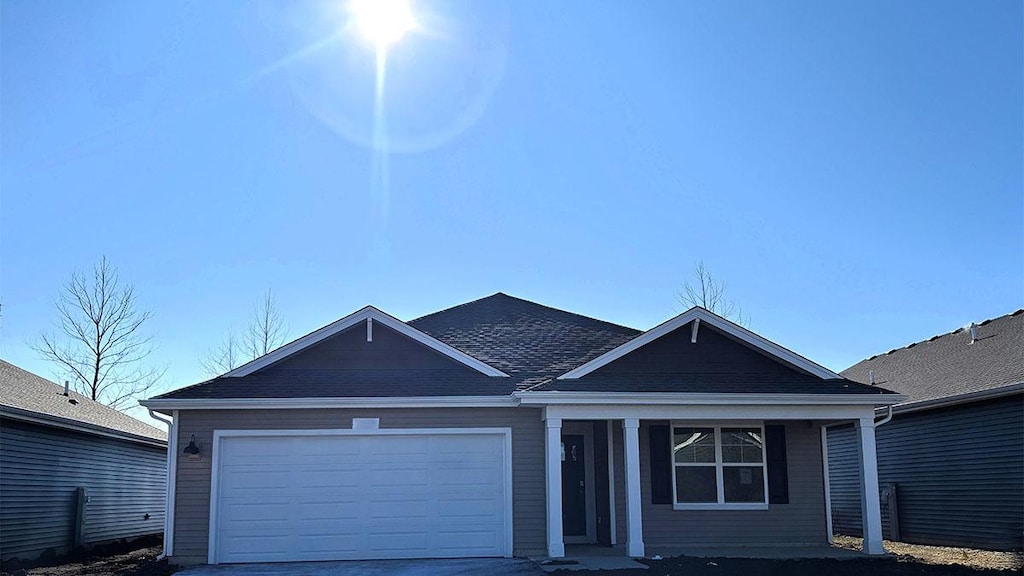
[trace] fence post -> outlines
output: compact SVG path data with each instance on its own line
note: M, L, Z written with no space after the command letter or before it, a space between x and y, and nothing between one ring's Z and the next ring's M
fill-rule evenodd
M74 536L74 547L77 548L83 545L85 535L84 528L86 513L86 508L88 501L88 493L86 487L78 487L77 491Z

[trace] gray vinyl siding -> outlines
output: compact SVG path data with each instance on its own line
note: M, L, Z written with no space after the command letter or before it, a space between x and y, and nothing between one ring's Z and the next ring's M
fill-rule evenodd
M827 531L825 514L820 429L803 421L786 423L787 459L790 504L771 504L768 510L754 511L728 510L675 510L671 504L659 505L652 504L650 474L648 422L642 420L640 430L641 493L644 542L648 550L684 548L694 546L823 545L827 543ZM623 544L626 540L624 465L622 428L616 422L613 433L616 468L615 474L617 543Z
M852 423L828 428L827 433L829 481L831 504L832 530L837 534L862 536L860 485L860 452L858 431ZM888 522L883 522L883 536L889 536ZM880 433L882 429L876 429L876 433Z
M912 543L997 549L1021 549L1024 541L1024 395L1015 395L1005 398L895 416L891 422L875 430L880 484L895 483L897 487L901 540ZM861 531L859 481L855 471L859 456L855 428L847 427L829 430L829 459L834 529L839 533L857 535ZM887 521L883 526L888 536L889 528Z
M206 563L208 555L211 462L210 451L214 429L350 429L352 418L380 418L380 428L421 428L510 427L512 432L513 492L513 548L516 555L544 553L545 548L544 428L539 409L520 408L445 408L441 409L329 409L295 410L194 410L179 412L179 445L185 446L194 434L203 452L200 461L190 461L182 454L178 454L173 561L183 563Z
M0 423L0 557L6 560L11 558L32 559L51 547L57 553L65 553L73 547L78 487L86 487L89 496L84 523L84 544L90 544L163 532L166 492L166 449L98 436L3 419Z

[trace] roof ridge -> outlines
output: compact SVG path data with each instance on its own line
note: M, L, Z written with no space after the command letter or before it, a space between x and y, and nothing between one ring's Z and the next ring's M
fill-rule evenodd
M1018 316L1024 313L1024 309L1017 309L1016 311L995 317L989 318L979 322L973 322L965 326L959 326L951 331L947 332L943 332L924 339L915 341L892 349L886 352L875 354L867 358L862 359L843 371L848 370L862 363L871 361L877 358L885 356L891 356L900 352L904 352L923 344L928 344L936 341L968 330L971 324L976 324L979 326L986 326L993 322Z
M434 312L425 315L408 321L410 324L425 319L460 308L481 302L487 300L502 297L559 313L573 316L614 327L628 329L642 334L643 330L574 312L558 308L515 296L499 291L496 293Z

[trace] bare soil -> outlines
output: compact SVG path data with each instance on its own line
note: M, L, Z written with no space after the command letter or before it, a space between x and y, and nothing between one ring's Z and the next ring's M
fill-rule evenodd
M891 575L896 576L1008 576L1021 574L1022 562L1019 554L955 548L944 548L885 542L886 548L893 556L877 558L778 560L680 557L657 560L641 560L651 568L644 570L640 569L592 572L599 576L816 576L822 575L837 576ZM4 571L2 576L167 576L176 572L176 568L156 559L161 550L159 545L128 550L96 550L88 556L74 559L58 565ZM836 538L837 545L859 550L860 539ZM558 571L568 576L574 576L589 573Z
M910 559L924 564L941 565L959 565L982 569L1011 570L1020 573L1024 568L1024 556L1019 552L1003 552L966 548L932 546L886 541L882 544L886 551L899 557ZM834 536L834 542L836 546L858 551L862 549L862 542L860 538L845 536Z
M911 557L896 557L876 558L775 560L753 559L678 557L659 561L645 560L640 561L650 566L648 570L638 569L598 573L602 576L703 576L885 576L1006 576L1021 574L1018 570L1006 569L979 568L962 565L943 565L922 563Z
M166 560L156 561L162 549L160 545L124 550L124 546L119 550L108 548L94 550L87 554L64 559L64 563L23 569L8 565L1 574L5 576L167 576L177 571L177 567L169 565Z

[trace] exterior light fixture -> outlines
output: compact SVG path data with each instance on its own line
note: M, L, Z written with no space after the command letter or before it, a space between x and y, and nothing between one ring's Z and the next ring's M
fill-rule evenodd
M196 443L196 439L195 435L192 435L189 444L184 448L183 453L187 455L190 460L198 460L200 456L200 450Z

